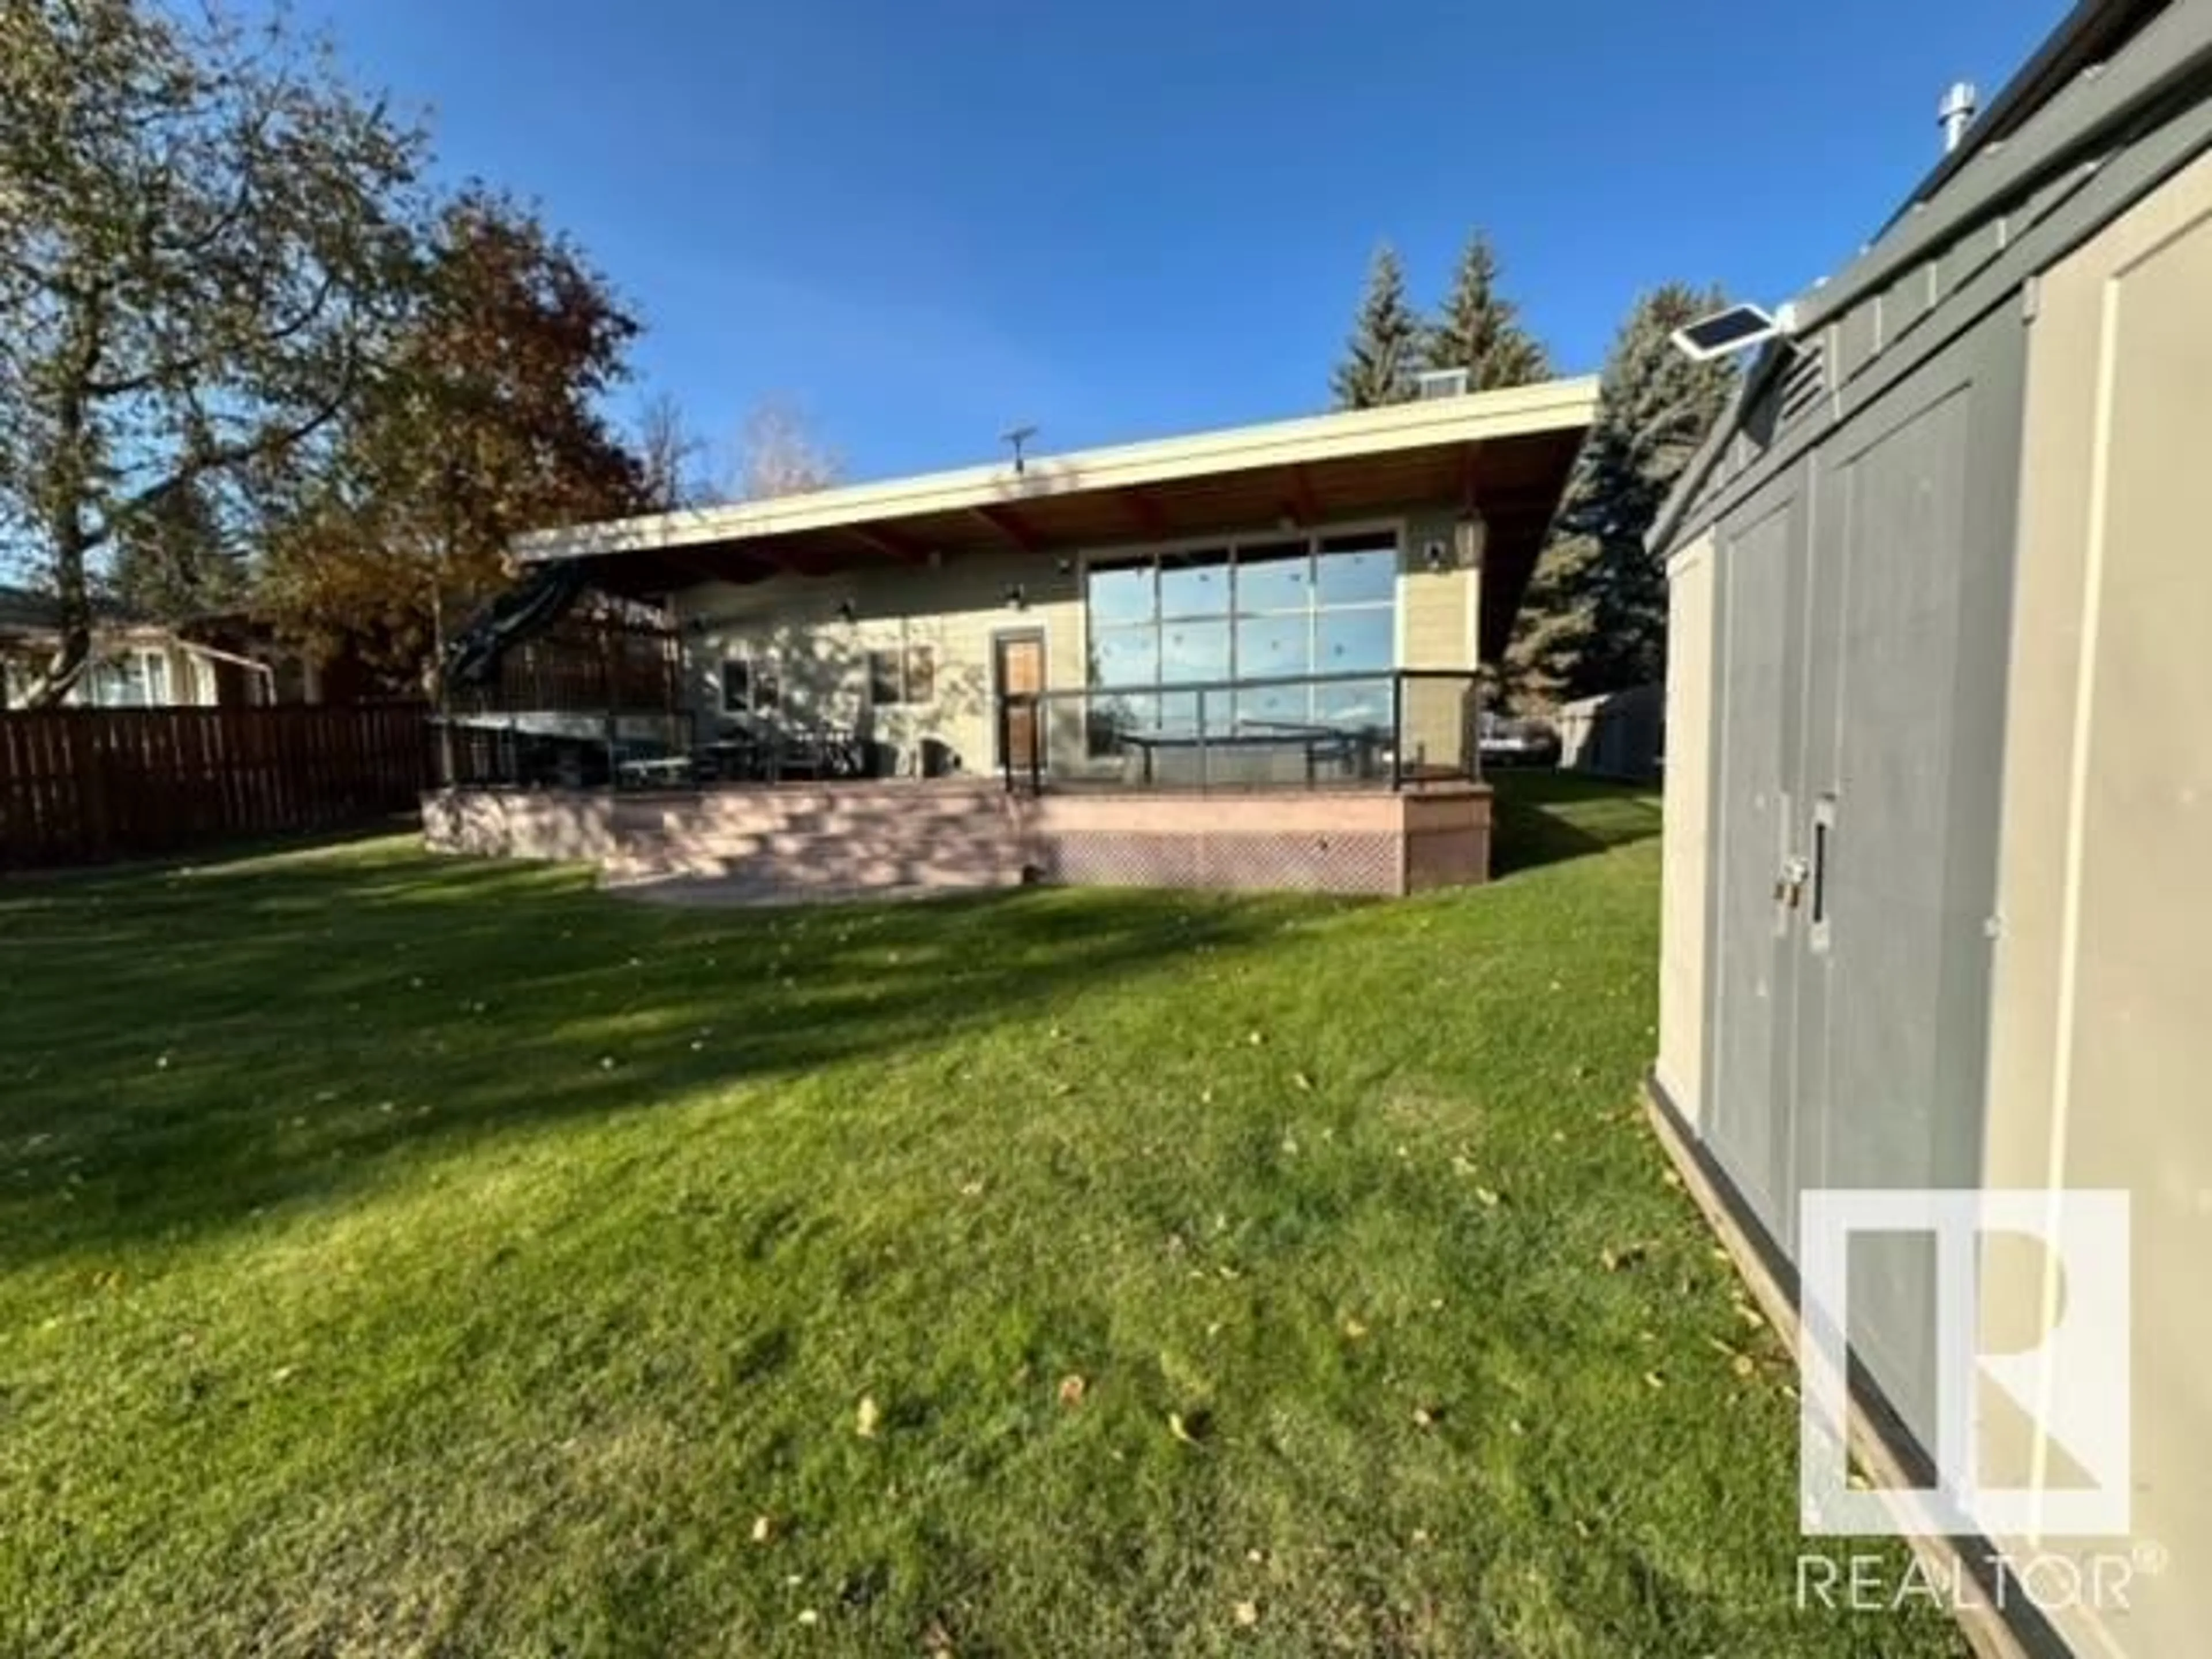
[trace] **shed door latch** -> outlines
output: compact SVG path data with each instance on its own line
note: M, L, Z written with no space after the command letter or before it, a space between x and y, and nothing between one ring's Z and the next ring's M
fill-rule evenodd
M1774 885L1773 895L1776 903L1793 910L1799 908L1812 872L1808 861L1802 856L1794 855L1785 860Z

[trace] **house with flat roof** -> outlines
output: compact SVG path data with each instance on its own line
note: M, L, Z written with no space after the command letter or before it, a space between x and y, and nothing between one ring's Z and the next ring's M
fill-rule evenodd
M835 791L842 834L805 848L866 882L878 865L919 880L1117 880L1402 891L1486 870L1489 805L1479 765L1481 665L1498 658L1597 403L1596 381L1586 378L1303 419L547 532L520 541L518 560L554 586L648 603L665 616L678 664L666 707L582 710L607 738L605 766L529 777L528 743L578 731L578 712L506 708L463 715L471 754L503 719L517 740L432 806L434 840L525 852L538 844L514 826L556 817L562 849L589 843L611 869L630 874L766 875L759 849L830 811L791 793ZM947 865L927 836L898 850L894 804L858 833L859 813L914 781L935 785L938 812L966 822L971 854ZM659 826L652 849L623 828L650 813Z

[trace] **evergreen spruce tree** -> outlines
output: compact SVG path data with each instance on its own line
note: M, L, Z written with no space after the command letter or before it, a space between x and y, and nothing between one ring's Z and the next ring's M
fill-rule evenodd
M1674 330L1725 303L1720 294L1673 283L1639 298L1615 338L1602 378L1599 409L1550 544L1539 558L1506 658L1504 678L1509 697L1525 707L1658 681L1665 672L1666 593L1663 566L1644 542L1669 493L1727 404L1735 375L1727 361L1692 363L1668 343Z
M1337 408L1360 409L1404 402L1413 395L1413 375L1422 362L1423 325L1407 301L1402 265L1394 249L1386 243L1377 248L1370 268L1367 287L1344 358L1330 379Z
M113 596L131 619L179 623L242 605L248 597L250 577L246 559L227 535L224 521L204 481L195 479L155 501L118 529L112 576Z
M1466 369L1472 392L1519 386L1543 379L1548 372L1547 356L1540 343L1521 327L1516 306L1498 293L1496 258L1486 236L1478 231L1470 237L1462 254L1449 295L1425 342L1424 367L1433 369Z

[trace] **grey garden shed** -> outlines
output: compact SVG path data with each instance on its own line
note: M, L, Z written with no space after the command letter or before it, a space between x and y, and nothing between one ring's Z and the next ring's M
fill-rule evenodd
M2090 1187L2129 1194L2134 1256L2132 1527L2173 1563L2118 1607L2066 1607L2012 1635L2085 1652L2197 1652L2212 1617L2212 1307L2201 1291L2212 1247L2212 0L2091 0L2071 15L1865 250L1794 302L1656 531L1671 586L1662 1014L1652 1089L1662 1127L1726 1204L1740 1249L1785 1287L1799 1261L1798 1200L1812 1188ZM1899 1234L1863 1261L1850 1333L1879 1426L1908 1468L1935 1443L1934 1279L1924 1242ZM2043 1266L1986 1254L1978 1261L1983 1327L2053 1320L2065 1290ZM2059 1481L2034 1425L1991 1421L1981 1459ZM1989 1540L2008 1550L2112 1547L2049 1538Z

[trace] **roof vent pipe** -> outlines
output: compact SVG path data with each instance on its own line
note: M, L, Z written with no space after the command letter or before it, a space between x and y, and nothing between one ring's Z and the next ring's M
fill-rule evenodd
M1978 110L1978 91L1972 82L1960 81L1954 83L1947 91L1939 105L1938 118L1943 135L1944 151L1948 155L1956 150Z

